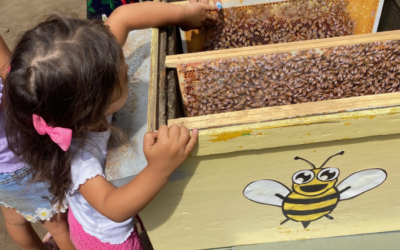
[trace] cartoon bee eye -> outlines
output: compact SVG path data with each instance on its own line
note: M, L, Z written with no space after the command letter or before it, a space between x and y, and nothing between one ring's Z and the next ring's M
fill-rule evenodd
M327 168L320 171L317 176L317 179L321 181L329 181L333 180L337 178L339 174L339 170L336 168Z
M293 175L293 182L297 184L304 184L310 182L313 178L314 180L314 172L313 172L309 170L301 170Z

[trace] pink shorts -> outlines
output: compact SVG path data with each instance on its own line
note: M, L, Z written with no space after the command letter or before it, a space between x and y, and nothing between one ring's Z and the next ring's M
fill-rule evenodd
M103 243L97 238L86 233L81 226L72 213L71 209L69 209L68 218L69 225L70 229L70 235L71 239L77 250L145 250L140 241L136 227L134 230L124 243L118 244Z

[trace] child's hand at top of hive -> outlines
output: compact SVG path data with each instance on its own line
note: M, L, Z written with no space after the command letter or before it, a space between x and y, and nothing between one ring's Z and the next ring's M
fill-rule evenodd
M179 127L175 125L169 127L162 125L157 132L149 132L145 134L143 148L145 156L148 162L147 168L152 170L153 173L160 176L160 177L168 179L173 172L187 157L197 142L198 130L194 129L191 137L188 129L183 126Z
M217 19L217 17L210 14L210 11L218 11L217 7L202 3L190 3L186 5L182 5L159 2L144 2L120 6L115 10L114 10L105 23L117 39L121 47L125 44L128 34L132 30L160 27L172 25L179 25L185 30L201 28L205 25L212 25Z
M213 0L214 2L214 4L217 8L218 6L218 12L221 8L222 10L222 5L221 0ZM208 5L209 4L209 0L189 0L189 2L198 2L203 3Z
M192 29L197 29L201 28L205 26L209 26L213 24L217 21L217 17L208 12L213 11L218 11L217 7L208 4L208 0L201 0L201 2L195 2L191 1L183 7L185 7L183 14L183 19L180 25L181 29L185 31Z

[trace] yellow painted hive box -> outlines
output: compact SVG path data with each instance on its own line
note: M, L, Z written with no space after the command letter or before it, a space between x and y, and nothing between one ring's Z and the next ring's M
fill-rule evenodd
M400 230L400 222L397 215L400 210L400 190L397 185L400 174L397 170L399 162L398 146L400 142L400 31L353 35L309 41L301 41L176 55L172 55L178 39L174 39L174 28L153 30L152 57L152 78L150 84L148 118L148 130L153 131L163 124L185 126L199 129L199 139L195 149L149 206L141 213L155 249L205 249L283 241L299 240ZM275 67L264 66L278 58ZM267 76L273 80L259 80ZM312 78L316 82L303 82Z

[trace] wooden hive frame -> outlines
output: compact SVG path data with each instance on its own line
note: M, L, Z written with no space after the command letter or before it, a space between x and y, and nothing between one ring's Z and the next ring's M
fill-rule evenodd
M153 72L158 71L159 84L154 77L150 85L149 101L149 112L148 127L151 132L163 124L187 126L190 130L195 128L200 129L199 142L192 154L197 156L293 145L312 143L323 141L341 140L371 136L400 133L400 129L394 121L400 118L400 93L383 94L317 102L265 108L195 117L181 117L182 101L177 91L178 87L177 72L173 68L179 63L201 62L207 60L214 60L251 55L293 51L381 41L400 40L400 31L393 31L371 34L367 34L282 44L260 46L199 53L172 55L177 53L176 44L180 40L173 37L177 34L170 29L165 35L160 35L159 48L164 48L165 52L160 52L157 57L157 62L153 61ZM299 135L298 126L313 128L316 132L312 135ZM283 138L280 130L285 127L285 135ZM292 135L290 135L291 128L295 128ZM153 46L153 53L157 47ZM320 126L322 122L326 126ZM377 117L381 119L372 119ZM328 132L329 136L325 136Z
M378 31L379 22L381 18L382 11L384 3L384 0L369 0L365 1L357 0L349 0L350 6L349 4L348 10L351 17L356 23L354 34L361 34L374 33ZM245 1L241 0L221 0L224 8L238 7L245 8L247 7L250 8L253 6L261 4L269 4L276 5L274 4L285 3L289 0L249 0ZM199 43L203 43L200 38L203 35L199 35L199 31L196 30L185 32L179 29L182 40L182 49L184 53L187 53L191 46L186 43L189 42L193 42L197 44ZM188 3L188 1L177 1L173 3L176 4L184 5ZM210 3L211 4L215 3L211 0Z

